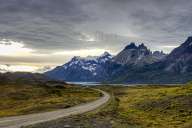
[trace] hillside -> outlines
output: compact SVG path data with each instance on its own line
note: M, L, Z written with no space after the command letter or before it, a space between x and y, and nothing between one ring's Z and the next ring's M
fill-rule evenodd
M0 82L1 86L3 84L35 84L33 85L39 84L43 84L47 82L47 81L51 81L55 79L52 79L42 74L37 73L21 72L8 72L6 73L0 73Z

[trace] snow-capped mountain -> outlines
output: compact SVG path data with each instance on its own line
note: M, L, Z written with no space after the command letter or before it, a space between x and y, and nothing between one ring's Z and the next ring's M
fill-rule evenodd
M100 82L109 80L111 78L115 78L122 75L123 74L127 73L129 69L134 68L141 67L145 65L151 64L155 62L157 62L162 59L167 55L162 52L157 51L153 52L152 52L143 44L138 45L140 46L136 46L135 43L130 43L132 44L127 45L120 53L115 56L114 57L107 52L106 52L100 56L92 56L82 57L76 56L72 58L69 62L61 66L59 66L52 70L45 73L48 76L55 79L68 81L79 82Z
M46 72L46 76L47 75L50 77L61 80L70 81L90 81L94 82L99 81L104 78L107 77L107 74L104 67L105 63L111 60L112 59L112 55L111 55L107 52L106 52L100 56L92 56L82 57L76 56L72 58L69 62L61 66L59 66L52 70L48 72Z
M158 51L151 52L144 44L136 45L132 43L126 46L120 53L113 57L107 52L102 55L97 57L89 56L84 58L82 57L73 57L69 62L50 71L45 73L50 77L55 78L61 80L69 81L98 82L115 82L122 83L122 82L131 83L184 83L192 79L192 37L188 37L188 39L180 46L172 51L171 53L167 55L162 52Z

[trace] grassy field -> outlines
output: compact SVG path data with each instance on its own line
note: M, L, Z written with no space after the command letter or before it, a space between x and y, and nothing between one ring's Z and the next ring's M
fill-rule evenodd
M145 128L151 127L152 128L191 128L192 126L192 85L187 85L189 86L177 87L164 87L158 86L138 87L134 87L129 89L121 90L118 95L119 103L118 110L119 116L127 121L131 124L136 124Z
M66 85L62 87L59 86L55 87L42 86L26 85L0 85L0 117L18 115L33 113L47 111L49 111L62 108L66 108L79 104L91 101L96 99L100 97L100 93L91 89L74 86Z
M192 128L192 84L181 86L143 86L129 87L115 86L111 87L107 86L99 87L111 93L112 97L110 103L105 107L93 112L69 118L60 119L58 120L40 124L33 126L28 127L31 128L62 128L66 126L68 127L79 128L79 127L84 128Z

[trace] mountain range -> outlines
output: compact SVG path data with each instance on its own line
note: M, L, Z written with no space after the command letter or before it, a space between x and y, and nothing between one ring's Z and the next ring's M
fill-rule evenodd
M80 57L74 57L67 63L61 66L59 66L52 70L45 73L45 75L55 79L68 81L79 82L98 82L121 83L179 83L184 83L192 79L192 37L188 37L186 41L178 47L173 50L170 54L166 54L161 51L155 51L153 52L144 45L143 43L137 46L135 43L131 43L128 45L120 52L117 55L113 56L107 52L106 52L100 56L94 56L96 57L89 56L84 58Z
M97 81L102 81L105 79L103 78L108 78L108 75L104 67L105 67L106 62L110 61L113 58L112 55L107 52L106 52L100 56L94 56L82 57L76 56L72 58L69 62L61 66L59 66L52 70L48 72L45 74L52 78L60 80L71 81L90 81L88 82Z

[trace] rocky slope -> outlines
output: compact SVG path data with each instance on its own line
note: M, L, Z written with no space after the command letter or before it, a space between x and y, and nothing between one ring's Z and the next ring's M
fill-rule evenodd
M167 57L164 63L165 63L165 70L169 72L173 72L182 73L192 72L192 37L188 37L188 38L182 45L177 48L174 49Z
M128 66L121 68L117 70L118 72L113 73L110 80L109 81L117 82L136 83L167 83L165 84L174 83L185 83L192 80L192 37L188 37L188 39L182 44L178 47L174 49L171 53L162 59L154 63L145 65L141 67L132 67Z
M128 65L141 66L139 67L149 64L153 64L151 63L157 62L162 59L167 55L162 52L156 51L154 53L149 50L144 44L140 44L139 46L136 46L135 43L131 43L131 44L126 46L124 50L122 50L119 54L114 57L114 62L118 63L119 64Z

